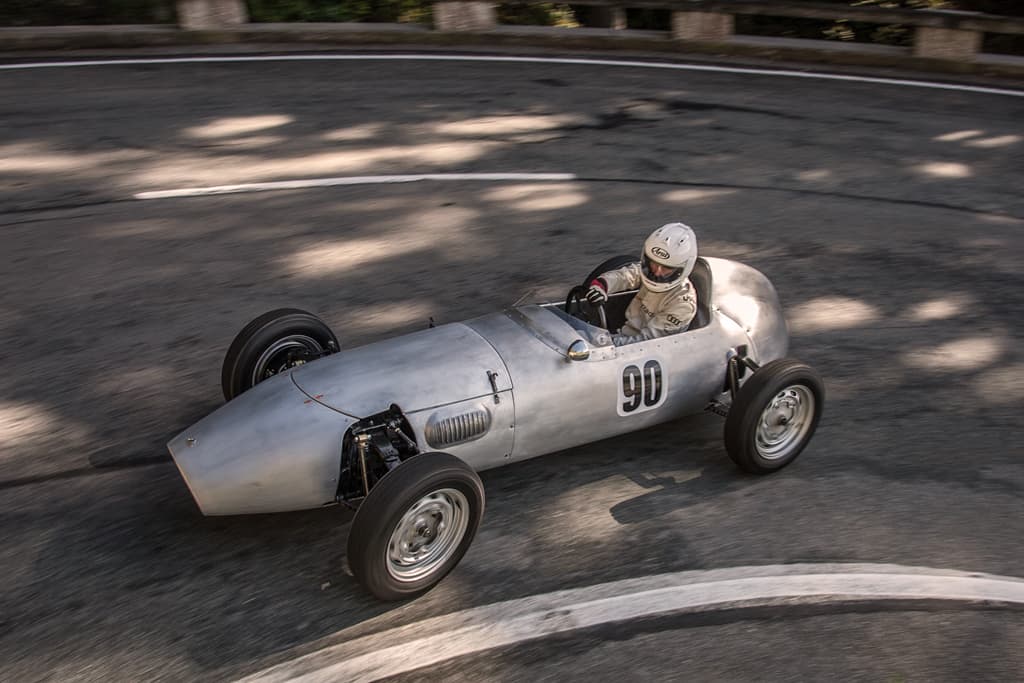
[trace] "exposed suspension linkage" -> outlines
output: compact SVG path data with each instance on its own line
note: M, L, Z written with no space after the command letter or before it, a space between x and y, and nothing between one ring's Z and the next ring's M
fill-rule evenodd
M728 404L718 400L711 401L704 409L723 417L727 417L731 404L736 398L740 385L740 381L745 375L748 370L755 373L761 366L747 356L748 349L747 345L741 345L729 353L726 382L724 390L729 392L730 400Z
M343 440L340 475L337 499L343 502L365 497L379 479L410 457L420 453L416 443L410 436L412 429L400 408L393 403L388 410L361 420L350 427Z

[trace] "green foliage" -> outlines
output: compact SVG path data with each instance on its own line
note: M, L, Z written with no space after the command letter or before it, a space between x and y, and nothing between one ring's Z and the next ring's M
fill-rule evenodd
M176 22L175 0L0 0L0 26L90 25L95 24L148 24L171 23Z
M873 6L885 8L935 9L950 9L955 3L951 0L853 0L850 6Z
M824 32L825 39L867 42L878 44L908 47L913 42L913 28L897 24L889 25L855 24L841 19ZM851 6L870 6L882 8L930 9L950 9L954 3L950 0L852 0Z
M251 21L256 22L423 22L430 20L432 3L427 0L247 0Z
M627 26L630 29L641 30L671 30L671 12L666 10L643 8L645 9L627 9Z
M758 35L871 43L906 47L911 45L913 38L913 28L900 25L887 25L841 19L836 21L750 15L737 17L736 24L737 32ZM919 9L953 9L962 4L954 0L823 0L832 4L860 7Z
M498 23L508 25L529 25L567 27L575 27L580 26L573 11L568 5L549 3L532 4L522 3L503 3L498 6L497 11Z

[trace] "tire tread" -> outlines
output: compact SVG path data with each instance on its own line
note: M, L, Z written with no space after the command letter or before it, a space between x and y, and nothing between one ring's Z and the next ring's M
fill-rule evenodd
M349 566L354 576L370 593L383 600L398 600L412 598L428 591L444 578L459 562L475 536L485 509L485 498L483 485L475 471L459 458L443 452L432 452L414 456L394 469L377 482L360 506L352 523L347 544L347 555ZM461 486L468 497L471 508L467 530L456 551L446 564L433 574L419 581L405 585L390 580L385 569L376 563L382 558L392 531L391 525L398 520L410 504L431 489L444 486Z
M246 358L251 355L249 347L251 342L265 329L273 325L285 325L291 318L296 324L311 325L317 328L320 335L338 345L337 338L327 325L317 316L301 309L284 307L265 312L248 323L235 337L229 346L222 363L221 384L223 394L226 400L230 400L248 388L243 386L242 377Z
M741 387L728 413L724 427L724 438L726 449L730 457L739 468L752 474L766 474L781 469L795 460L813 436L823 412L825 393L823 382L817 372L803 362L790 358L784 358L769 362L757 370ZM754 445L757 423L767 401L784 386L794 383L801 383L808 387L815 396L815 413L812 417L812 427L801 445L788 457L779 461L767 461L760 457Z

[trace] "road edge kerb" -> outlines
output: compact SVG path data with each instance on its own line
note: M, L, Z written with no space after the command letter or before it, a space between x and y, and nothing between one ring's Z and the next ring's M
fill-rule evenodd
M1004 609L1024 609L1024 579L997 575L888 564L840 563L754 566L664 574L560 591L477 607L346 640L347 629L330 637L336 643L240 679L235 683L312 683L343 680L351 683L375 681L469 655L611 623L623 623L639 619L700 612L771 607L783 610L809 605L846 605L859 602L909 601L937 601L955 604L983 604Z
M174 49L197 52L216 46L252 46L262 50L302 47L309 49L382 47L387 48L532 48L615 52L642 51L671 58L751 59L774 63L785 61L803 63L810 67L843 66L898 69L905 72L1024 79L1024 58L987 56L977 61L942 60L917 57L905 51L854 49L824 41L780 41L769 44L741 37L722 42L677 41L653 32L570 29L548 33L507 27L476 33L434 31L418 24L249 24L238 27L213 30L184 30L168 25L41 27L0 27L0 52L16 55L21 52L132 49L145 48Z

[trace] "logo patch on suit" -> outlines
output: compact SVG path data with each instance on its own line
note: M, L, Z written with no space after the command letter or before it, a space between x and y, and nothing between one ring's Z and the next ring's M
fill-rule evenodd
M672 314L667 314L667 321L672 324L680 327L683 323L679 318Z

